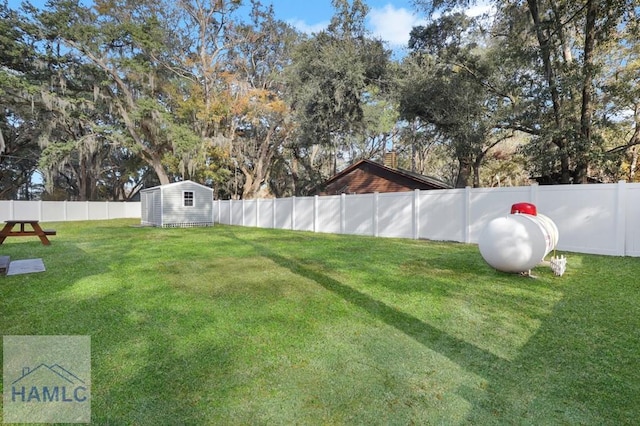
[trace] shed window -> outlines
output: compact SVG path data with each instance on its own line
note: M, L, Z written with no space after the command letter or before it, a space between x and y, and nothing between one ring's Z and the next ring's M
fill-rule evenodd
M193 207L194 205L194 192L192 191L184 191L183 194L183 206L188 207Z

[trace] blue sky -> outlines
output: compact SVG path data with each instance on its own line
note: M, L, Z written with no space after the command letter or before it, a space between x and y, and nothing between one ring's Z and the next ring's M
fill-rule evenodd
M406 47L412 27L424 23L424 16L417 14L411 4L413 0L365 0L370 9L367 19L367 26L373 35L387 42L388 46L396 51ZM289 23L296 28L307 33L319 32L327 26L334 11L331 4L331 0L261 0L264 5L272 4L277 17ZM482 5L470 9L467 13L471 15L475 15L486 11L487 7ZM19 8L21 0L9 0L9 6L13 8ZM41 7L46 0L32 0L33 4Z
M374 35L388 42L391 47L405 47L409 38L409 33L412 27L421 23L420 17L415 12L411 5L411 0L367 0L367 4L370 9L367 19L367 26ZM277 16L281 19L288 22L298 29L309 33L319 31L327 26L334 11L331 4L331 0L314 0L310 1L290 0L271 0ZM265 0L266 5L270 0Z
M374 36L388 42L388 47L398 50L407 46L411 29L415 26L425 24L425 14L417 13L412 4L412 0L364 0L370 9L367 19L367 26ZM308 33L318 32L327 26L334 11L330 0L262 0L263 4L272 4L277 17L288 22L298 29ZM475 16L486 12L490 9L485 0L480 0L478 5L470 8L465 12L469 15Z

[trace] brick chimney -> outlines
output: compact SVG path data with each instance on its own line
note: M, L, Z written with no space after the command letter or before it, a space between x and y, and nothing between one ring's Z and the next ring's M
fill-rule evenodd
M385 153L384 158L383 164L387 167L394 169L397 168L397 161L396 150Z

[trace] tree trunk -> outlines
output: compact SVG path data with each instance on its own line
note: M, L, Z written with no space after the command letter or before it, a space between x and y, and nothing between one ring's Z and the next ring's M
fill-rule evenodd
M638 144L640 144L640 106L636 105L634 112L634 117L635 127L634 132L628 143L628 146L631 146L631 154L632 158L630 166L629 177L629 182L634 182L637 168L637 164L638 160L639 152Z
M581 151L578 155L578 160L576 166L574 183L587 183L589 161L588 156L591 149L591 138L593 107L592 103L593 93L594 63L594 56L596 32L597 9L598 5L596 0L587 0L587 5L585 31L583 76L581 116L580 122L581 124Z
M147 161L153 168L157 175L161 185L169 184L170 182L167 172L162 164L161 159L156 155L152 155L151 159L147 159Z
M527 0L528 7L534 24L536 35L540 49L541 57L544 67L546 82L548 86L553 107L554 119L556 130L563 130L564 126L564 121L562 117L561 104L561 100L552 63L551 48L551 42L550 37L546 35L543 28L545 24L541 21L538 0ZM561 183L570 183L569 157L566 151L566 138L553 139L553 143L559 148L560 153L561 179Z
M459 158L459 168L458 175L456 181L455 188L464 188L468 186L469 180L472 174L472 163L469 159L465 158Z
M78 182L79 196L79 201L86 201L90 200L90 195L88 189L88 185L89 177L87 171L86 162L84 158L80 156L80 165L79 170L76 174L76 178Z
M246 199L254 198L260 189L261 185L267 180L270 173L271 162L276 148L273 141L277 125L269 129L260 142L253 169L249 169L245 167L240 167L245 177L245 183L243 189L243 198Z
M247 172L249 171L244 168L240 168L245 177L241 199L252 199L256 191L254 187L255 181L251 173Z
M634 182L636 172L637 168L638 158L638 146L634 146L631 150L631 159L629 171L628 180L630 182Z
M473 163L472 167L473 171L473 187L475 188L479 188L480 186L480 169L483 156L479 156Z
M527 2L529 7L530 13L534 23L536 35L541 53L541 58L544 66L546 82L548 84L552 100L556 125L561 129L562 121L560 107L561 103L551 60L551 43L549 37L544 33L538 5L538 0L528 0Z
M560 153L561 170L560 181L561 184L567 184L571 183L570 160L569 156L566 152L566 148L563 146L567 143L565 142L561 144Z

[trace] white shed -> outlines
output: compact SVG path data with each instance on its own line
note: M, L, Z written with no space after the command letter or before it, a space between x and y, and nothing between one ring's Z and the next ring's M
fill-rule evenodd
M140 191L141 197L141 224L162 227L186 227L213 226L213 189L200 184L187 180L146 189Z

